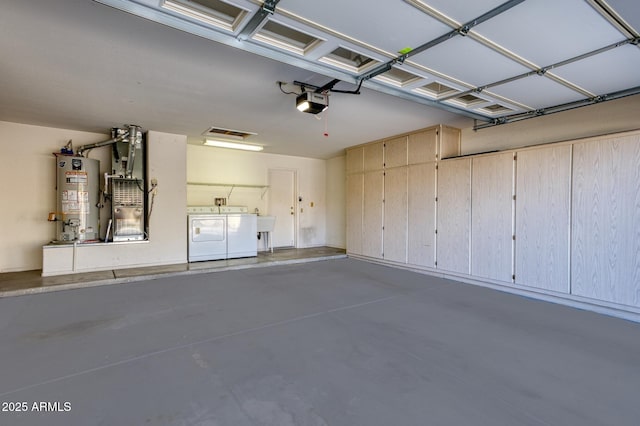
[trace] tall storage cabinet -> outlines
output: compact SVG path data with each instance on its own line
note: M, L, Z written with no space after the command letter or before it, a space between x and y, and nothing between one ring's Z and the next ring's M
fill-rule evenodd
M447 271L468 274L470 273L471 203L471 158L462 158L443 161L438 164L437 194L438 192L437 205L437 268Z
M640 134L640 130L616 134L490 153L460 156L460 131L442 125L347 149L347 253L394 264L406 264L413 268L535 294L564 298L578 303L640 314Z
M460 155L460 129L440 125L347 149L347 253L404 264L431 267L435 266L436 241L435 237L437 161L441 158Z
M346 187L348 196L346 202L346 209L349 220L346 236L346 241L351 253L359 255L363 255L362 248L363 224L363 205L364 183L364 176L362 172L355 174L347 175L347 185Z
M571 262L572 294L640 308L640 133L631 136L616 137L609 140L575 144L573 148L573 168Z
M435 161L419 164L412 164L408 166L408 195L407 206L408 210L407 225L408 246L407 263L414 265L432 267L435 263L435 212L434 203L436 191L435 185L436 177L436 165Z
M565 293L569 293L569 235L571 195L571 155L572 147L568 145L557 146L518 152L517 160L516 201L516 229L515 280L516 284Z
M388 169L384 173L384 224L383 228L384 236L384 243L383 258L389 260L403 263L407 263L407 221L408 205L407 182L407 166Z
M513 197L514 157L513 153L508 152L499 154L476 157L472 160L472 184L471 261L471 275L508 282L512 281L513 263L513 215L512 211Z
M384 215L383 231L384 235L383 258L390 261L407 263L407 206L408 200L407 195L407 137L403 136L384 141Z
M382 258L383 246L383 210L384 188L384 174L383 170L364 172L363 209L363 219L362 254L366 256L377 258Z

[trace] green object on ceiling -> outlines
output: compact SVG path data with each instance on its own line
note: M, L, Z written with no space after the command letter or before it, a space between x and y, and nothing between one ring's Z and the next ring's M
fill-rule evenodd
M403 55L404 55L412 51L413 49L414 48L406 47L402 49L397 52Z

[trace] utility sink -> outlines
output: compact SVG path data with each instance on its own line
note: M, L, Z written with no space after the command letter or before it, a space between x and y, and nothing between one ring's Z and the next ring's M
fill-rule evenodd
M275 216L257 216L257 232L272 232L274 228L275 224L276 218Z

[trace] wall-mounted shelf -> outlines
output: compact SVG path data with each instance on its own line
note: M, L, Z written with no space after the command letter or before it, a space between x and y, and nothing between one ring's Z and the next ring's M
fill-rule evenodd
M270 187L267 185L259 185L243 184L221 183L194 182L187 182L187 185L197 186L220 187L230 187L227 197L229 199L232 193L235 188L253 188L262 189L261 198L262 199Z

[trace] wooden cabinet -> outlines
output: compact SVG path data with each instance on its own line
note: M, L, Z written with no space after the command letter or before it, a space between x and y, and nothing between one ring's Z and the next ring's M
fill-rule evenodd
M438 126L439 136L438 134L437 149L437 155L439 160L459 156L461 152L461 133L459 129L446 126Z
M460 130L440 125L347 149L346 167L347 174L347 253L421 266L433 267L435 258L436 166L439 155L459 155L460 143ZM361 229L361 239L356 235Z
M436 163L432 161L424 164L413 164L408 167L408 185L407 244L407 262L413 265L435 267L435 205L436 189L435 185L436 179Z
M383 208L384 186L384 173L381 169L380 171L368 172L364 173L363 212L362 239L362 255L377 258L382 258L383 248Z
M571 294L625 305L640 306L640 133L626 136L591 142L575 144L573 150L573 182L571 248Z
M384 141L384 168L393 168L407 165L407 136L396 138Z
M513 176L514 164L513 153L508 152L486 156L476 157L472 159L472 177L471 274L475 276L503 281L512 282L513 266Z
M412 133L408 135L408 164L415 164L424 163L459 156L461 151L461 134L460 130L452 127L439 125Z
M347 253L444 273L460 274L479 281L567 297L579 302L587 298L604 306L640 307L640 131L459 158L460 131L444 126L430 128L347 149Z
M346 155L346 174L358 173L362 173L364 170L364 148L361 146L347 150Z
M569 238L571 195L571 145L562 145L553 147L529 150L517 153L516 170L516 203L515 280L516 284L529 286L568 294L569 288Z
M376 142L378 143L367 144L362 147L363 151L363 157L364 171L366 172L378 170L382 170L384 167L384 142Z
M383 258L387 260L404 263L407 263L407 206L408 202L407 183L407 167L397 167L385 170L384 183L384 243Z
M410 134L408 137L408 164L418 164L437 161L437 148L439 132L439 126Z
M349 252L353 254L362 255L363 217L364 173L348 174L346 180L346 193L348 194L346 198L346 212L347 216L346 237L346 241Z
M447 271L470 274L471 202L471 158L457 159L438 162L437 191L437 232L436 236L437 246L436 254L437 268Z

